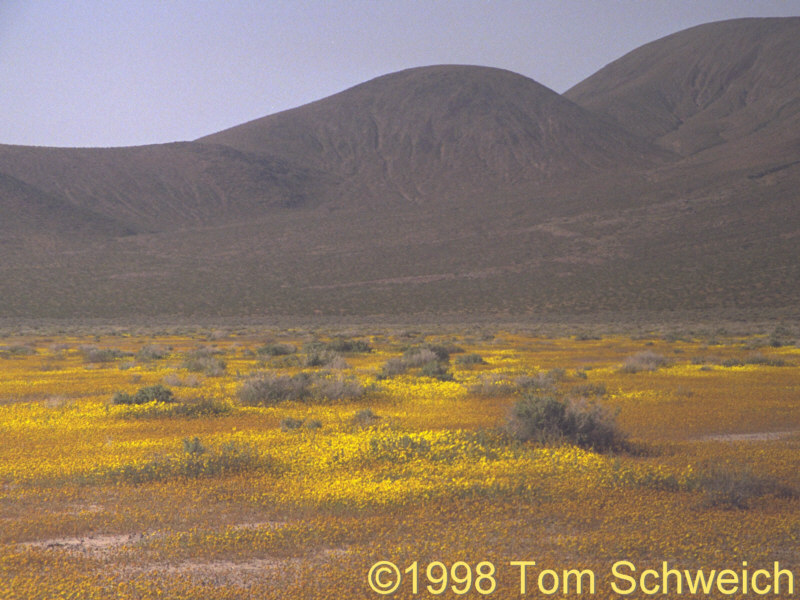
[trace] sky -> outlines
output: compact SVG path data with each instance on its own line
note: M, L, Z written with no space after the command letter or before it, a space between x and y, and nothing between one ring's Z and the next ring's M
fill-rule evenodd
M724 19L753 16L800 16L800 0L207 0L0 0L0 143L47 146L125 146L191 140L257 118L320 99L386 73L431 64L471 64L504 68L531 78L561 93L617 58L646 43L691 26Z

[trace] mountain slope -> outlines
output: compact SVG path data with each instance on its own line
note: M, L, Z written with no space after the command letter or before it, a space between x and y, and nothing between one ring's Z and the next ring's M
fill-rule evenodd
M324 192L323 187L330 184L327 176L294 166L280 157L249 154L222 146L190 143L118 148L84 149L0 146L0 170L20 181L66 204L124 224L134 231L157 231L199 226L248 218L271 210L313 202Z
M508 187L594 173L598 170L650 166L662 160L665 155L616 126L607 124L534 81L507 71L484 67L446 65L411 69L380 77L317 102L250 122L200 139L254 153L279 154L296 163L337 175L348 184L347 195L366 198L368 204L388 195L411 201L438 201Z
M759 132L761 145L776 144L796 134L800 120L800 18L740 19L702 25L670 35L641 47L618 59L566 92L565 96L583 107L616 123L633 133L683 155L690 155L711 147L742 139Z
M194 142L117 149L0 148L0 317L301 317L317 315L387 318L424 314L507 315L535 319L564 315L615 315L626 319L651 310L667 315L799 316L800 257L800 124L797 119L795 46L797 19L720 22L679 33L632 52L569 92L583 108L526 78L494 68L442 66L413 69L381 77L318 102L241 125Z

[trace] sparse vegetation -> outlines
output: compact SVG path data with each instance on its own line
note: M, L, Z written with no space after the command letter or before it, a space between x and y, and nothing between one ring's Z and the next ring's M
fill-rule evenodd
M480 354L476 353L469 353L457 357L455 361L457 365L465 366L482 365L487 363Z
M625 373L636 373L646 371L654 371L668 364L668 360L662 355L652 351L648 350L640 352L625 359L621 371Z
M80 347L80 352L86 362L91 363L100 363L111 362L118 359L131 356L131 353L122 351L118 349L108 348L101 348L91 345L85 345Z
M781 484L773 478L762 475L757 475L750 467L740 464L736 465L725 464L712 466L698 478L695 485L703 493L703 501L706 506L734 509L746 509L751 508L754 502L766 496L774 496L782 498L793 498L797 496L797 491L788 486Z
M197 340L208 338L206 329L179 335L112 336L116 349L135 354L148 343L174 348L168 356L145 362L136 357L129 369L98 368L77 351L83 338L70 336L68 350L55 350L59 338L2 341L36 348L36 355L0 357L0 438L0 490L9 497L0 531L0 560L28 599L87 590L99 600L112 600L132 590L142 597L261 598L325 598L303 573L325 561L325 577L356 597L364 587L364 569L353 569L405 543L409 556L447 557L457 548L487 556L512 556L546 538L551 565L579 560L589 568L606 569L605 557L596 558L599 547L611 557L628 556L640 564L660 564L665 547L675 559L713 565L734 544L751 558L792 557L800 475L796 468L798 416L793 404L800 354L792 348L762 349L764 355L786 361L779 370L762 361L741 368L722 365L728 359L747 361L753 353L740 337L722 339L711 355L697 334L671 348L661 338L605 335L602 344L508 332L482 343L480 336L417 335L411 351L396 334L370 335L372 352L349 356L354 364L335 371L302 366L304 353L272 356L254 351L266 339L288 340L297 347L323 335L302 330L287 334L229 330L220 347L202 351L227 363L226 372L215 379L180 368ZM423 344L453 346L456 338L469 354L487 357L487 365L455 369L455 381L423 376L426 365L446 373L450 364ZM652 376L631 376L618 370L624 357L648 348L670 357L670 367ZM157 568L181 569L190 559L201 566L178 577L154 577ZM381 368L393 359L401 363L402 375L377 380ZM194 578L214 564L232 576L229 581L216 570L200 589ZM93 536L103 543L120 532L121 545L92 550ZM132 404L109 403L115 389L124 391ZM289 570L262 570L264 555ZM701 372L696 356L708 356L715 370ZM150 389L159 384L175 393L172 399ZM172 388L192 377L195 388ZM93 342L107 348L111 333ZM57 369L41 371L46 361L56 361ZM569 537L552 540L554 530Z
M140 388L135 394L130 394L123 392L116 392L111 399L111 404L122 405L134 405L145 404L151 402L157 402L168 403L174 401L174 396L171 390L159 384Z
M360 397L364 394L365 388L356 378L330 373L299 373L291 376L287 375L277 375L270 373L264 373L247 379L240 387L238 394L241 402L246 405L255 406L261 405L265 406L290 401L337 401L355 399Z
M533 441L544 444L567 442L598 451L604 451L620 447L623 437L616 425L613 413L601 405L587 402L582 399L565 398L550 394L528 393L513 406L507 424L507 430L515 438L521 441Z

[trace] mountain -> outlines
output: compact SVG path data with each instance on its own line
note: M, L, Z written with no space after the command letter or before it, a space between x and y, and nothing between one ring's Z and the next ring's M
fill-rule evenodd
M135 232L149 232L199 226L249 218L253 214L302 203L309 197L315 197L329 177L295 166L276 156L251 155L228 147L208 144L175 143L149 146L118 148L49 148L0 145L0 171L69 206L118 222Z
M708 148L757 136L758 144L752 150L755 154L796 140L800 116L800 17L788 18L739 19L703 25L673 34L643 46L618 59L566 92L565 97L637 135L684 156L692 155Z
M309 168L339 175L344 185L344 194L368 205L389 197L408 202L459 200L466 196L568 176L572 178L601 170L658 164L667 155L620 128L605 122L531 79L503 70L484 67L446 65L411 69L380 77L320 101L251 122L198 140L216 143L255 154L279 155Z
M800 287L800 210L800 128L797 97L800 18L736 20L699 26L650 43L617 60L561 96L524 76L493 68L445 65L410 69L371 80L330 97L189 142L128 148L78 149L0 146L0 318L290 317L341 316L382 320L451 314L460 318L509 316L527 319L635 317L644 313L672 318L694 315L797 318Z

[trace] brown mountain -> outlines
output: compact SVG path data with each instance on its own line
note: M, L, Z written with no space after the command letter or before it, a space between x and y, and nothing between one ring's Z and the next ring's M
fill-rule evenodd
M200 139L257 154L278 155L313 169L339 175L348 203L359 202L369 206L391 199L409 202L442 202L511 187L556 179L567 175L572 178L605 169L657 164L666 155L615 125L606 123L533 80L504 70L482 67L449 65L410 69L380 77L325 99L301 107L270 116Z
M343 315L392 317L412 314L515 315L539 318L555 315L635 315L647 311L679 316L688 314L797 315L796 299L800 293L800 216L800 153L796 82L800 19L757 19L708 24L651 43L618 60L561 96L522 76L486 67L442 66L413 69L381 77L322 100L186 143L114 149L67 149L0 146L0 317L62 317Z
M566 97L597 114L606 117L633 133L683 155L691 155L708 148L745 139L755 154L795 139L800 123L800 17L789 18L738 19L698 26L652 42L616 60L565 93ZM750 137L756 137L756 145L749 141Z

